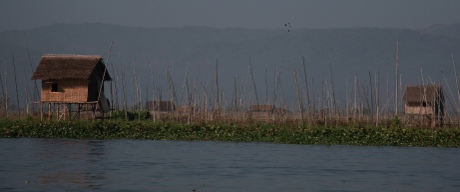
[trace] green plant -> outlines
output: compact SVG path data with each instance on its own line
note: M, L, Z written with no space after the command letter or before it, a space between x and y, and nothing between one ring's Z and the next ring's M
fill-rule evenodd
M399 116L395 115L393 118L391 123L392 127L399 128L401 128L401 118L400 120Z

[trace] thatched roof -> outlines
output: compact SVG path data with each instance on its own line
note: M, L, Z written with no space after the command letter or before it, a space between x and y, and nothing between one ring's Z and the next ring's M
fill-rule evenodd
M94 73L95 73L102 78L104 70L106 67L101 56L95 55L71 55L49 54L44 54L36 70L33 74L32 80L42 79L40 80L59 79L87 79ZM107 70L104 76L104 81L110 81L111 78Z
M440 85L410 85L408 86L407 86L403 97L402 100L407 103L414 103L429 102L433 102L436 100L444 100L442 88Z

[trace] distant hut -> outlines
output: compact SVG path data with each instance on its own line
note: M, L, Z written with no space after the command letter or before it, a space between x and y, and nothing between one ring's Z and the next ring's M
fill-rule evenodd
M171 101L162 100L158 100L156 101L147 101L146 104L146 109L150 111L150 112L153 116L154 119L159 118L165 120L171 117L171 113L175 111L175 106L173 102Z
M161 112L170 112L175 110L175 106L173 102L171 101L166 101L160 100L162 101L147 101L146 104L146 109L150 111Z
M275 107L274 105L264 104L262 105L251 105L249 109L249 111L253 119L254 118L256 120L264 120L264 121L268 120L272 118L276 108Z
M404 113L413 121L417 121L421 122L425 124L427 123L433 126L440 125L441 127L443 123L444 109L444 94L441 85L411 85L406 87L404 95L402 99L404 103Z
M108 99L104 96L104 81L110 81L111 79L101 56L89 55L72 55L44 54L41 60L32 76L32 80L41 80L42 87L41 90L41 102L42 110L44 103L48 103L49 114L51 118L51 104L57 107L59 118L64 114L66 109L71 113L72 104L77 104L77 114L80 115L80 111L94 111L93 116L95 119L97 111L104 113L110 111L110 107ZM43 110L41 111L42 116L43 118ZM60 114L59 110L63 111Z
M190 113L194 111L194 107L191 105L183 105L185 106L180 106L177 108L177 112L180 114L186 114Z

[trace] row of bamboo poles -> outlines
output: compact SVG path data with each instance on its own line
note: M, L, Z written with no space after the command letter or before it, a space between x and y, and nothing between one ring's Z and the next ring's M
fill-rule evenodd
M364 81L359 80L356 76L346 80L346 92L344 98L339 98L336 94L331 66L329 66L329 74L321 79L321 89L314 90L314 79L309 79L308 70L304 57L302 57L302 67L293 71L293 83L295 87L296 99L287 98L281 82L282 75L281 70L273 71L273 82L268 82L268 73L265 69L264 83L265 101L260 99L254 72L250 61L247 74L234 76L232 90L228 91L222 88L219 80L219 60L215 60L214 77L211 81L199 81L199 75L191 77L188 63L185 70L184 80L179 89L175 83L172 65L167 66L166 77L167 91L163 91L161 78L155 79L151 62L150 69L151 82L141 82L136 70L138 66L132 61L132 74L128 75L121 62L111 65L110 60L110 52L106 65L113 78L112 82L106 83L106 91L111 102L111 106L114 110L135 111L145 111L145 100L166 100L176 105L178 110L166 112L152 112L152 121L174 120L188 123L222 121L229 123L249 123L261 121L274 124L297 123L301 125L314 126L320 125L333 126L347 125L360 126L390 126L401 118L401 124L408 123L404 121L402 102L400 96L403 90L402 76L398 73L399 57L396 49L395 85L390 85L389 75L386 76L385 88L381 87L381 76L379 72L368 72L369 79ZM12 64L14 68L14 76L16 103L17 108L12 108L8 85L6 69L4 75L0 75L0 81L2 94L0 104L0 116L14 116L33 115L38 113L37 105L32 102L40 100L38 84L34 80L32 85L26 84L24 88L24 104L21 108L17 83L16 64L12 53ZM460 92L454 57L452 53L452 62L454 74L456 81L456 93L451 88L443 73L444 83L432 81L429 77L426 81L421 70L422 83L428 85L442 85L447 88L445 126L460 126ZM271 111L251 111L249 106L275 106ZM28 49L29 65L32 73L34 69ZM169 92L167 98L163 96L164 92ZM423 121L424 117L417 120ZM5 60L5 69L7 64Z

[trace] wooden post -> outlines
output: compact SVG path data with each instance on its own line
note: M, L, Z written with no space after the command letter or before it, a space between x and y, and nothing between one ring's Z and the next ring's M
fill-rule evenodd
M43 103L44 102L40 101L40 113L41 121L43 121Z
M78 117L77 115L78 120L80 120L81 112L81 104L79 103L78 102L77 111Z
M71 115L71 105L73 104L69 103L68 106L68 116L70 121L71 119L72 116Z
M93 104L93 122L96 118L97 106L97 102L96 104Z
M48 103L48 119L50 122L51 118L51 103Z
M56 118L59 122L60 119L59 117L60 109L60 105L61 104L57 103L57 109Z

